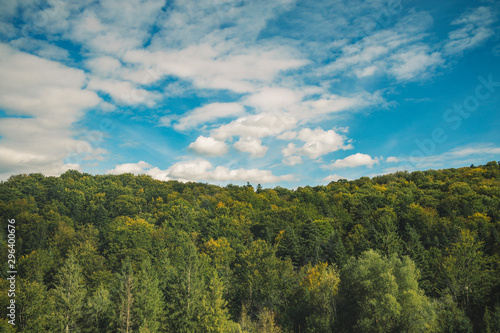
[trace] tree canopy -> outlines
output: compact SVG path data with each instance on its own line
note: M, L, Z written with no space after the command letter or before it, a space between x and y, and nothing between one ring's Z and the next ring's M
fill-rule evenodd
M8 257L7 219L16 219L17 309L16 327L5 321L8 301L7 262L3 261L2 277L0 285L1 329L7 332L350 332L500 332L500 167L496 161L484 165L455 169L403 172L351 181L341 180L324 186L269 189L230 185L223 187L200 183L161 182L144 175L92 175L71 170L58 177L46 177L40 174L14 176L0 184L0 216L2 220L1 257Z

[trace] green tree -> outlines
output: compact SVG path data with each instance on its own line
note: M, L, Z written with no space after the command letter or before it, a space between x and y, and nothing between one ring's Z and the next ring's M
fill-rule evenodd
M234 325L235 324L230 321L227 307L227 301L223 298L224 292L224 286L216 271L214 269L208 280L206 293L203 296L200 311L198 315L198 319L200 323L200 327L201 331L209 333L222 333L229 332Z
M55 287L52 291L54 295L57 316L57 320L59 324L58 330L62 332L81 332L80 322L82 315L82 309L86 293L86 289L83 280L82 270L76 259L74 254L70 252L68 257L65 261L63 266L55 278L56 282Z
M339 274L332 265L330 266L326 263L319 263L314 266L309 266L304 275L301 285L305 290L306 294L308 314L306 318L307 332L331 332L334 328L334 323L336 319L336 308L337 296L340 280Z
M342 303L339 307L342 313L341 317L344 322L340 324L349 331L376 332L404 331L409 332L424 332L429 330L434 326L435 314L433 305L418 286L418 274L412 261L407 256L401 260L394 256L388 259L373 251L372 249L363 253L359 259L351 259L341 272L340 298Z
M49 331L49 317L52 311L54 311L52 301L49 297L45 286L40 282L21 279L18 282L18 286L16 294L16 303L18 307L17 314L18 318L17 322L17 326L21 332L27 332L40 333Z
M156 273L148 259L142 263L141 269L136 276L135 289L135 298L134 311L137 324L140 332L158 332L160 325L160 318L163 308L163 296L159 287L159 282Z
M492 279L490 270L488 268L488 260L481 250L483 242L477 241L474 233L467 229L460 231L458 242L453 243L448 255L443 262L443 269L446 277L449 290L454 299L464 310L468 311L472 305L483 302L485 295L490 291Z
M119 282L117 293L118 316L117 318L119 331L127 333L132 332L134 323L133 318L133 311L135 304L134 294L135 282L132 265L128 257L123 263L121 272L118 277L118 284Z
M170 331L182 333L195 332L199 331L199 324L197 316L200 311L201 304L205 288L202 272L204 263L198 254L195 246L185 233L181 232L178 235L177 243L169 253L170 261L175 269L174 274L170 276L171 280L166 288L165 293L167 302L166 307L166 317L167 331Z
M446 293L437 303L437 331L445 333L469 333L473 332L473 326L470 320L462 309L460 309L455 301L454 301L452 296Z
M110 297L110 292L105 286L101 284L96 290L92 296L88 298L85 308L85 312L86 332L101 332L109 330L110 328L112 316L112 301Z

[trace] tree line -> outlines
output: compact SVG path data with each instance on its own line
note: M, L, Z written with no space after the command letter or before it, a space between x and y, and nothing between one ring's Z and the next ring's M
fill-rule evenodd
M2 221L1 258L8 258L7 219L16 219L16 263L17 267L16 326L7 323L8 289L7 260L2 260L0 291L0 331L5 332L247 332L500 332L500 166L494 160L485 165L452 169L404 172L350 181L340 180L325 186L265 189L261 187L228 185L224 187L200 183L161 182L144 175L92 175L71 170L58 177L49 177L39 174L13 176L0 184L0 217Z

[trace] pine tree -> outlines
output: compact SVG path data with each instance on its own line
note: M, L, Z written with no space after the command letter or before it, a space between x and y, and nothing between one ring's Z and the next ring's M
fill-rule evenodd
M62 332L80 332L79 322L82 317L82 309L84 302L86 291L83 281L82 270L80 266L79 266L73 253L70 252L63 266L56 277L55 289L53 289L56 305L56 310L58 314L58 322Z
M228 311L226 307L227 303L223 298L224 292L224 286L216 271L214 269L208 281L206 293L203 297L200 311L198 317L202 331L209 333L221 333L228 332L231 323L230 323Z
M137 275L135 286L136 284L134 299L135 297L134 310L135 318L140 332L158 332L160 325L160 318L163 307L163 296L159 287L159 281L155 272L152 268L150 260L147 260L142 263L141 269Z
M166 310L167 322L167 331L177 332L182 333L195 332L199 331L197 316L200 310L204 287L204 282L200 270L202 264L196 248L192 242L181 233L180 234L179 244L171 253L170 259L175 268L175 273L172 278L171 283L166 289L166 298L168 302Z
M96 290L92 296L87 301L85 314L85 319L87 328L87 332L100 332L107 331L109 328L111 316L112 307L112 303L109 290L105 286L101 284Z
M128 333L132 331L133 322L132 315L134 304L134 292L135 284L133 271L131 263L128 257L123 263L122 267L122 271L119 276L118 303L119 308L118 311L118 325L120 332Z

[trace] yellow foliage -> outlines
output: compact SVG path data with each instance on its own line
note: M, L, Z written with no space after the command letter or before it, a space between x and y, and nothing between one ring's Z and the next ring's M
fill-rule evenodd
M321 262L316 265L309 268L306 273L301 284L302 285L304 285L310 290L314 289L320 286L321 282L321 279L328 266L328 263L324 262L325 263Z
M280 230L278 233L277 237L275 239L275 246L277 247L283 238L285 233L285 230Z
M474 215L469 217L470 218L476 220L476 221L481 220L486 220L487 222L491 221L491 219L487 214L483 214L478 212L477 211Z
M387 191L387 188L385 184L381 185L376 184L372 186L374 187L373 188L378 191L381 192L383 192Z
M127 230L142 230L153 231L154 227L155 226L143 219L137 218L139 219L135 219L128 217L123 217L122 222L122 224L117 226L116 230L118 231Z

